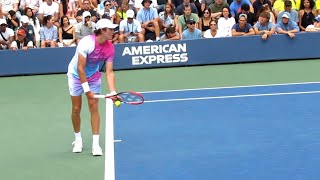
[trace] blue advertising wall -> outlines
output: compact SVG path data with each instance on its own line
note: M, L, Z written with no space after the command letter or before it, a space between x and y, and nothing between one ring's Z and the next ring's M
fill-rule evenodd
M264 42L260 36L236 37L209 39L192 40L160 42L125 44L119 44L115 45L116 51L114 66L115 70L150 68L180 66L211 64L270 61L304 59L315 59L320 58L320 52L317 48L320 38L320 33L298 33L295 38L291 39L286 35L274 35ZM0 51L0 76L61 73L66 73L68 64L75 53L75 48L58 48L36 49L30 49L26 51L8 51L6 50Z

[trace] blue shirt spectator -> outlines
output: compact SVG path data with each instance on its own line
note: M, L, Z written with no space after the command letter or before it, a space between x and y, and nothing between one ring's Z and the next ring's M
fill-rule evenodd
M153 8L149 8L147 9L143 8L139 10L137 14L136 19L141 23L142 23L154 20L154 19L158 18L158 14L156 10Z
M285 31L297 30L295 31L298 32L300 31L299 27L296 22L292 21L290 18L290 14L287 12L285 12L282 16L282 20L278 23L276 25L276 30L279 34L280 33L281 29Z
M188 39L186 40L197 39L201 39L202 37L202 33L199 29L195 28L195 22L196 24L195 20L191 19L187 20L187 27L188 27L187 29L183 31L182 35L182 39Z
M241 7L243 4L247 4L251 7L252 7L251 2L248 0L235 0L230 4L230 8L232 16L235 17L236 14L241 12Z

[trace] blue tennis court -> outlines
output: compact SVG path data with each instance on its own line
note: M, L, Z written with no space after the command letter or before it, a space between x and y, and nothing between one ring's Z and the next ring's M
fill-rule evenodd
M271 180L282 179L320 179L320 174L318 167L320 160L320 110L320 82L315 82L303 83L281 84L229 87L146 92L143 93L146 101L142 106L124 106L115 109L115 138L123 141L115 144L116 176L118 180L179 180L247 179Z

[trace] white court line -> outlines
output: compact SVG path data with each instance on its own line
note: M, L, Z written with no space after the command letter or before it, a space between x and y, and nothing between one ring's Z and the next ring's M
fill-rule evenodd
M290 95L305 94L315 94L320 93L320 91L306 91L304 92L296 92L278 93L260 94L254 94L242 95L224 96L219 96L207 97L191 98L187 98L173 99L169 99L157 100L143 101L146 103L163 102L181 101L185 101L200 100L217 99L237 98L252 97L270 96Z
M141 93L145 94L150 93L161 93L172 92L189 91L194 91L207 90L224 89L241 88L259 87L277 86L297 85L315 84L320 84L320 82L301 82L299 83L292 83L274 84L264 84L256 85L238 86L231 86L221 87L203 88L199 88L187 89L169 90L156 91L152 91L138 92Z

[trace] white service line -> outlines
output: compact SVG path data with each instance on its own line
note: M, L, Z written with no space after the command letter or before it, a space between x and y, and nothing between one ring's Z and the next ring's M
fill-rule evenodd
M206 90L223 89L241 88L259 87L277 86L297 85L315 84L320 84L320 82L299 82L297 83L292 83L274 84L266 84L256 85L238 86L231 86L221 87L203 88L199 88L187 89L169 90L156 91L152 91L138 92L141 93L145 94L150 93L161 93L172 92L189 91L195 91Z
M163 102L181 101L185 101L200 100L217 99L237 98L250 97L270 96L290 95L305 94L315 94L320 93L320 91L307 91L303 92L296 92L278 93L260 94L255 94L241 95L223 96L204 97L194 98L187 98L173 99L169 99L157 100L143 101L146 103Z

